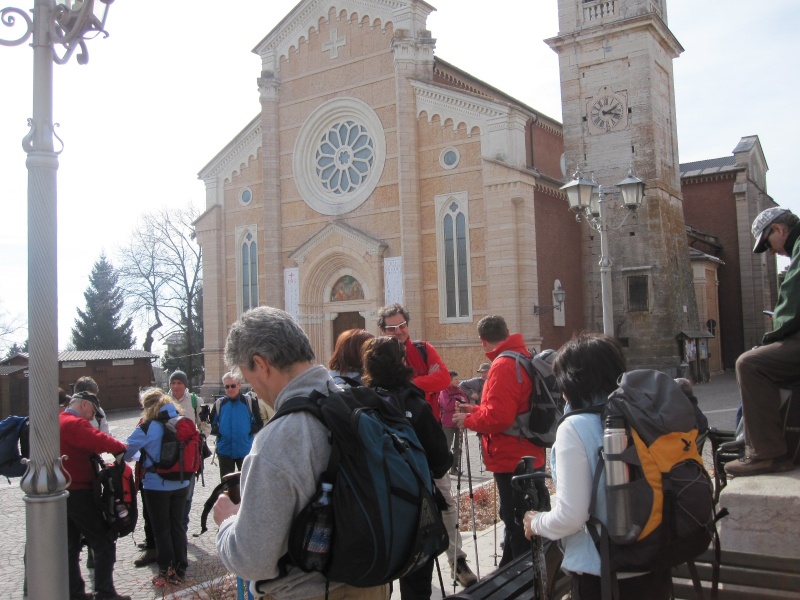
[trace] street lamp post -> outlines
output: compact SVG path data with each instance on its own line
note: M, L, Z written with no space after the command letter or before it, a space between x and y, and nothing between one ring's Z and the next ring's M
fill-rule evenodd
M28 119L29 131L22 141L28 173L28 292L30 455L20 486L25 493L26 513L26 564L28 598L66 600L68 596L66 499L69 478L62 465L58 418L54 400L58 386L57 241L57 176L59 151L55 150L54 138L59 140L53 121L53 63L66 64L77 50L76 61L86 65L88 57L85 41L99 35L107 36L104 27L111 0L81 0L56 5L55 0L35 0L31 16L22 9L10 7L0 9L0 24L19 35L12 39L0 39L0 46L18 46L32 38L33 56L33 98L32 117Z
M626 178L616 184L622 197L623 205L629 211L617 226L610 225L607 210L606 192L593 180L584 180L579 172L575 172L574 179L561 188L566 192L570 208L576 213L576 218L579 222L583 213L590 227L600 234L601 255L599 263L600 269L603 322L603 333L614 337L613 308L612 270L613 261L610 256L608 244L608 230L618 230L624 226L630 216L636 214L644 196L645 185L643 181L634 175L631 167Z

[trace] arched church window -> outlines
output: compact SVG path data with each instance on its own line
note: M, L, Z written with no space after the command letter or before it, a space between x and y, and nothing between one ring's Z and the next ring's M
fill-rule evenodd
M471 292L470 288L468 222L466 194L448 195L446 200L441 197L437 198L439 221L439 267L441 288L440 293L440 301L443 305L441 312L442 320L461 320L469 318L471 314Z
M338 280L334 285L331 292L330 301L333 302L360 300L364 300L364 293L361 284L353 277L349 275L345 275Z
M242 294L242 313L258 306L258 295L257 244L254 236L251 232L247 232L244 236L241 245L241 272Z

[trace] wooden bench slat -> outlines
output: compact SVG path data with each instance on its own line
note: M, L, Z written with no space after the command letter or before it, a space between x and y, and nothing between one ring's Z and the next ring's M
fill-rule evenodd
M783 590L795 591L800 589L800 573L793 573L769 571L745 567L728 565L723 563L720 567L719 582L764 589ZM712 577L712 565L705 563L696 563L697 570L701 581L710 581ZM688 579L692 579L687 565L681 565L673 570L673 576Z

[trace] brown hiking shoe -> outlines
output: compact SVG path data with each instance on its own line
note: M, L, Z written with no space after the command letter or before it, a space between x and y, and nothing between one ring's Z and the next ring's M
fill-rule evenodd
M466 588L474 584L478 581L477 577L468 566L465 558L463 557L457 559L454 570L451 565L451 572L454 571L454 577L460 586Z
M749 456L735 461L728 462L725 466L725 471L730 475L737 477L751 476L772 473L784 472L793 469L794 465L788 461L775 458L765 459L759 459Z
M156 549L145 549L140 555L134 562L134 567L143 567L155 563L157 559L158 554Z

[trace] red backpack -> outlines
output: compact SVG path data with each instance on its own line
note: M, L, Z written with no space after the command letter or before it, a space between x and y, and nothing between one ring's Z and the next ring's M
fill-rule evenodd
M178 480L183 481L190 475L197 473L201 466L200 434L193 420L183 416L169 417L166 413L162 413L156 420L164 429L161 444L160 460L156 461L142 449L142 453L146 455L153 464L146 471L154 472L166 480ZM146 434L153 420L144 423L140 426Z
M98 455L92 458L97 476L94 483L95 504L100 508L103 518L116 537L123 537L132 533L135 529L138 518L138 510L135 484L132 469L128 464L105 463Z

